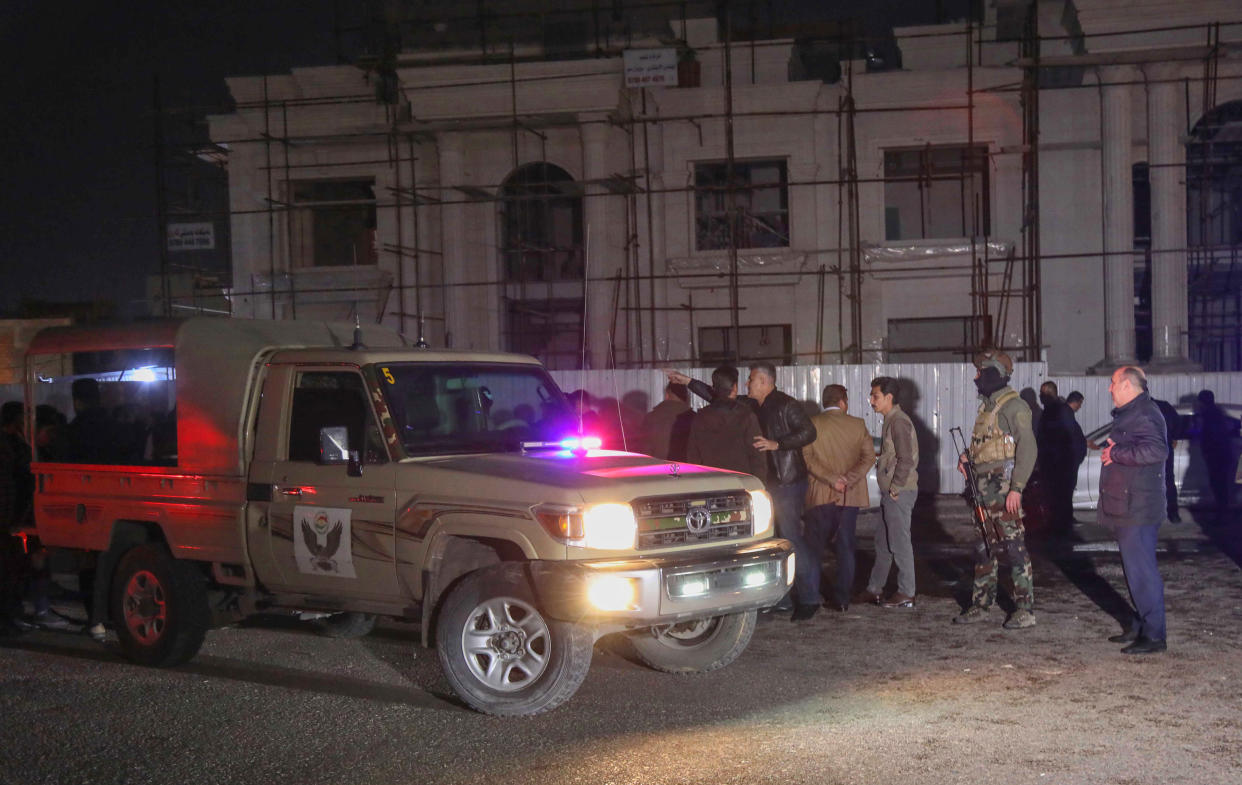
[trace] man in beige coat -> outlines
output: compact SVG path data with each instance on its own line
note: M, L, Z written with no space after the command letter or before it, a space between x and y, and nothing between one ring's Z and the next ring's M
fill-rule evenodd
M808 472L806 539L812 556L810 568L817 574L814 586L818 584L824 549L830 539L835 541L837 572L830 606L842 612L848 610L855 574L856 521L860 508L870 506L866 476L875 459L873 440L861 418L848 415L848 396L844 386L833 384L824 388L822 402L826 410L812 418L817 434L815 441L802 449Z

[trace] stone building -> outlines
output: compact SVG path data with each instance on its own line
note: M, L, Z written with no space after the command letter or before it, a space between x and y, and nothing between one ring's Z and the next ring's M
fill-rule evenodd
M700 365L768 358L778 364L951 361L988 342L1067 374L1139 359L1158 369L1242 370L1242 16L1233 2L1179 0L984 0L973 18L887 29L878 37L840 20L760 31L733 17L685 17L631 3L644 24L629 24L627 3L603 21L524 25L516 16L476 35L465 22L390 20L403 40L358 63L228 79L236 108L210 118L211 139L228 150L233 272L230 306L239 317L376 319L440 346L531 352L553 368Z

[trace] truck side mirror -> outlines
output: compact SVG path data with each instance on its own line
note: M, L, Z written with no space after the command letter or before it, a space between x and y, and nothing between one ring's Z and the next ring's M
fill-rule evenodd
M348 446L348 429L344 426L326 426L319 429L319 464L333 464L346 463L350 457Z

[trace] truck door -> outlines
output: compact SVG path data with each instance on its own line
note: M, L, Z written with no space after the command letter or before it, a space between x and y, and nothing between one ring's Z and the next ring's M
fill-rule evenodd
M264 429L261 415L260 432L280 434L268 466L260 465L258 449L251 475L252 483L270 485L271 497L267 504L265 526L252 530L252 551L266 549L273 574L265 580L269 588L327 598L356 598L395 603L398 595L394 555L395 465L389 458L360 371L338 368L299 367L282 369L270 381L285 375L283 406L267 408L271 401L263 401L267 417L278 409L285 413L279 429ZM321 437L325 428L330 436L346 435L349 450L358 454L361 477L343 461L327 462L321 457Z

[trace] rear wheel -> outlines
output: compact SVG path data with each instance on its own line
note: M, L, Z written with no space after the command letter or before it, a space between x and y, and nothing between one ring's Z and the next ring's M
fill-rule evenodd
M124 656L135 662L149 666L164 667L180 664L192 658L201 646L211 621L204 576L192 563L175 560L162 546L142 545L129 550L121 559L112 580L110 610Z
M443 671L455 693L472 708L483 713L501 716L523 716L546 712L567 700L578 690L591 664L593 637L590 630L580 625L546 618L538 607L521 564L504 564L480 570L465 577L449 594L440 612L437 628L437 648Z
M312 623L318 633L329 638L347 639L360 638L366 636L374 629L376 622L376 617L372 614L356 612L342 612L315 619Z
M733 662L746 648L753 634L756 621L756 611L748 611L676 624L659 626L632 633L630 639L640 660L649 667L665 672L686 674L707 672L721 668Z

